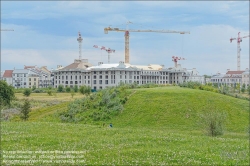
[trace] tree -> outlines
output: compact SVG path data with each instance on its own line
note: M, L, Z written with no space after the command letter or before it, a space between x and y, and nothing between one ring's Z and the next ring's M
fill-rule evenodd
M236 86L237 91L238 89L238 93L240 93L240 83L237 83Z
M0 107L7 106L5 105L10 105L10 103L15 97L14 88L10 85L8 85L5 81L1 80L0 81Z
M31 107L30 103L28 99L25 99L25 101L22 107L21 106L21 111L20 118L25 121L28 120L30 111L31 111Z
M59 92L63 92L63 89L64 91L63 85L59 85L57 91Z
M66 92L68 92L68 94L71 90L71 88L70 87L66 87Z
M28 97L28 95L29 97L31 93L31 89L27 88L23 90L25 91L23 92L24 96Z
M83 85L83 86L80 87L79 92L84 95L84 94L89 95L91 91L91 88L88 86Z
M36 87L34 84L32 87L32 91L33 91L37 88Z
M245 82L242 86L241 91L243 94L245 92L246 88Z
M247 91L250 96L250 85L248 85L247 90Z
M75 91L73 92L78 92L78 86L76 84L73 89Z

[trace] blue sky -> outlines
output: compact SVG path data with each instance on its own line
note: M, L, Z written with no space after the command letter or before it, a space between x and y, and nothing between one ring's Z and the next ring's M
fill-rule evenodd
M124 34L121 32L110 32L104 35L104 28L109 26L126 29L126 22L131 21L129 25L129 29L172 30L181 31L190 31L190 34L183 35L171 33L156 33L130 32L130 63L136 65L159 64L163 64L167 67L174 67L171 56L179 56L187 59L178 62L182 65L182 67L190 69L195 67L201 75L206 74L210 75L219 72L226 72L227 69L237 70L237 44L235 40L230 44L229 38L237 37L239 31L243 37L249 35L249 1L206 1L204 2L196 1L104 1L106 2L96 1L92 2L88 1L37 1L33 2L29 1L1 1L1 29L14 29L15 32L1 31L1 71L14 68L19 69L26 65L46 66L50 69L60 65L67 66L79 57L77 39L78 31L80 31L83 38L82 51L82 57L94 65L96 65L100 62L108 63L108 57L106 52L93 47L93 45L105 46L117 50L112 54L110 59L111 63L117 63L122 60L124 61ZM249 38L244 38L241 44L241 69L244 70L249 67Z

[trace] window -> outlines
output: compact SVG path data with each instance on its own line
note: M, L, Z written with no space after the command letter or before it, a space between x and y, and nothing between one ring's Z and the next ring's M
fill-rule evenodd
M105 84L108 84L108 80L105 80Z
M96 80L95 81L94 79L93 84L96 84Z
M102 79L102 76L100 74L99 79Z
M99 74L102 74L102 71L100 71Z
M94 75L94 79L96 79L96 75Z
M94 71L94 74L96 74L96 71Z
M102 80L99 80L99 84L102 84Z
M78 84L77 80L76 82L75 80L75 84Z
M106 75L105 78L108 79L108 75Z
M98 87L101 89L102 89L102 86Z
M108 71L105 71L105 74L108 74Z
M75 76L75 79L77 79L77 76Z

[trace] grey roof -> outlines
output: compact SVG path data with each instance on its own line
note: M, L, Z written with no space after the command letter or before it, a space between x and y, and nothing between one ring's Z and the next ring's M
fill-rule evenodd
M29 72L29 70L27 69L14 69L13 74L28 74Z

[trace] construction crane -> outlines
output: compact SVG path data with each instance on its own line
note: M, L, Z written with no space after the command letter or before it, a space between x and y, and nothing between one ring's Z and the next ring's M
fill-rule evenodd
M230 43L232 43L232 41L237 39L237 70L240 71L240 53L241 49L240 46L240 42L242 42L242 39L245 38L250 37L250 35L242 37L240 37L240 32L238 32L238 38L230 38Z
M108 34L108 31L125 32L125 59L125 63L129 63L129 32L148 32L165 33L173 33L186 34L190 34L190 32L183 31L179 31L163 30L142 30L128 29L128 27L125 29L116 28L106 27L108 28L104 28L104 33L107 34ZM128 22L127 25L130 23L132 22Z
M179 57L175 56L172 56L172 61L174 61L175 65L176 68L177 66L178 59L179 60L187 60L184 58Z
M103 47L105 46L100 47L100 46L95 45L92 47L96 48L100 48L102 50L106 50L104 51L108 52L108 63L110 63L110 53L114 53L116 51L114 50L109 48Z
M12 29L1 29L1 31L15 31Z

